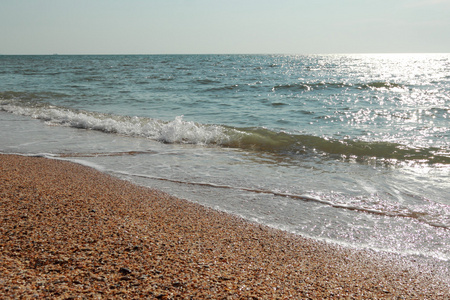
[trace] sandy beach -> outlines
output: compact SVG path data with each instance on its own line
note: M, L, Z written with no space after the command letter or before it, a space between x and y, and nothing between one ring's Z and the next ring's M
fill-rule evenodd
M450 299L450 276L438 267L411 258L369 251L353 250L304 238L256 224L179 199L159 191L137 186L101 173L93 169L65 161L10 155L0 155L0 299L34 298L63 299L91 298L96 299L313 299Z

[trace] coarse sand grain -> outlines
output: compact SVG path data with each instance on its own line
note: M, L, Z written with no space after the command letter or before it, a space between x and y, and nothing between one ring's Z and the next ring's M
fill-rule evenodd
M402 256L350 249L305 238L257 224L180 199L159 191L134 185L87 167L61 160L0 154L0 299L76 299L80 298L97 299L336 299L450 299L449 274L428 263Z

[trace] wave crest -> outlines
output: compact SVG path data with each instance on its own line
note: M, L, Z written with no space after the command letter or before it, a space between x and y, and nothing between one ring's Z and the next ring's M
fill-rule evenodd
M0 109L4 111L20 115L29 116L33 118L45 121L49 125L54 125L70 127L124 135L134 137L141 137L156 140L165 143L174 143L197 144L205 145L212 144L223 144L227 142L229 138L224 127L213 125L204 125L189 121L183 120L183 116L176 117L173 121L165 122L161 120L142 117L136 117L122 116L83 111L79 111L48 105L44 106L40 105L19 105L10 103L10 101L0 101Z
M271 91L282 91L286 90L291 91L297 91L304 92L317 90L340 89L345 89L349 88L363 90L368 89L372 90L379 89L403 89L406 87L400 84L388 82L380 81L376 81L374 82L354 84L343 82L317 82L313 83L305 82L301 82L286 84L280 84L273 87Z
M282 132L277 132L262 128L248 128L234 131L230 133L231 137L230 141L227 146L238 148L267 152L297 155L319 155L323 157L353 159L360 161L379 159L387 161L418 161L428 163L450 164L450 153L447 149L435 148L411 148L397 143L387 142L372 142L352 140L339 140L331 139L309 135L299 135Z
M270 153L289 155L305 155L335 158L354 159L358 161L365 161L375 159L391 161L415 161L430 163L450 164L450 153L448 149L434 148L412 148L400 144L388 142L372 142L353 140L338 140L309 135L303 135L279 132L264 128L239 128L216 125L206 125L184 120L182 115L169 122L151 118L123 116L76 110L41 104L32 104L28 101L20 102L0 98L0 109L7 112L28 116L45 121L49 125L65 126L84 129L151 139L165 143L212 145Z

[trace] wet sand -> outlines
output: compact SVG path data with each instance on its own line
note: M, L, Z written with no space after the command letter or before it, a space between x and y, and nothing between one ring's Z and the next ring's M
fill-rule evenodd
M90 168L64 161L0 154L0 295L2 299L34 298L65 299L89 298L110 299L122 298L165 299L319 299L336 298L375 299L450 299L450 276L436 266L411 258L369 251L353 250L304 238L256 224L179 199L159 191L141 187L109 176Z

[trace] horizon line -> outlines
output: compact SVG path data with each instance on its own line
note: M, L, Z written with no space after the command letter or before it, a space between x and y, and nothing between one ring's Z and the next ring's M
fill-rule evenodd
M360 55L399 54L450 54L450 52L338 52L334 53L146 53L82 53L63 53L31 54L0 54L0 56L60 56L110 56L127 55L131 56L133 55L140 56L149 55L147 56L153 55L157 56L158 55Z

